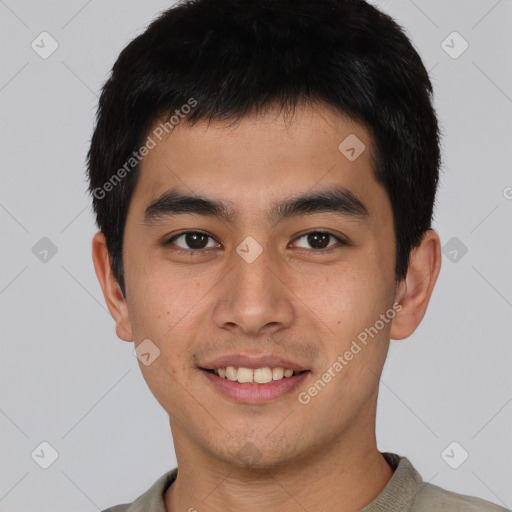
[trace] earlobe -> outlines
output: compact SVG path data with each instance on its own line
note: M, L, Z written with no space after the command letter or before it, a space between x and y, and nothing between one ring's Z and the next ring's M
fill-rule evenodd
M390 335L391 339L404 339L411 335L420 323L424 316L440 271L441 263L441 246L438 234L432 230L428 230L425 234L420 245L411 251L407 274L404 280L398 285L395 299L402 307L393 320Z
M94 235L92 242L92 255L95 271L102 290L107 307L109 311L116 323L116 333L119 338L125 341L133 341L133 336L126 301L123 295L120 287L112 271L111 262L103 233L99 232Z

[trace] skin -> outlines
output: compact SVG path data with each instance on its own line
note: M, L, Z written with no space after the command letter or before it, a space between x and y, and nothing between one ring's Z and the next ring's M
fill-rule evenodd
M407 277L398 284L394 280L395 242L391 205L384 188L375 180L372 170L372 141L366 128L323 105L299 106L291 122L274 110L248 116L232 126L223 121L201 122L193 126L183 122L145 157L126 221L123 256L127 297L123 296L113 275L103 235L97 232L93 240L93 263L119 338L138 344L149 338L162 352L149 367L138 362L147 384L169 416L179 469L177 479L164 496L167 512L197 510L292 511L304 510L357 511L373 500L389 482L393 472L376 447L375 421L379 381L391 338L401 339L411 335L423 318L440 269L440 242L437 233L428 230L420 246L412 251ZM301 363L312 371L300 389L272 402L254 405L236 403L217 392L197 367L198 361L234 351L253 354L275 353ZM303 215L272 224L265 215L273 203L331 185L345 186L365 204L369 215L364 218L342 217L331 212ZM165 191L177 185L183 193L199 194L230 204L238 216L231 222L194 214L180 214L146 226L143 211ZM297 393L307 390L350 346L357 336L398 302L401 310L306 406L298 401ZM213 237L201 254L179 254L163 242L187 230L202 230ZM350 242L347 246L328 238L330 253L311 246L303 235L321 229ZM337 148L349 134L355 134L367 149L352 163ZM236 247L250 235L264 250L250 265L237 254ZM244 445L257 454L251 462L242 456ZM192 250L182 236L173 247Z

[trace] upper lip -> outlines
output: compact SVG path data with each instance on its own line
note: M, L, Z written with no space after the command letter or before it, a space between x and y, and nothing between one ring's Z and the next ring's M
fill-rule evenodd
M254 369L267 367L272 368L280 367L293 370L297 372L307 370L307 368L300 364L280 356L272 355L254 355L237 353L235 354L226 354L207 361L199 365L200 368L212 370L229 366L249 368Z

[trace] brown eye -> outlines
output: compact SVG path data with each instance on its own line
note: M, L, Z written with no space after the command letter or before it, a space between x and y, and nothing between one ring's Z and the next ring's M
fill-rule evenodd
M340 238L330 233L326 232L316 231L312 231L314 232L307 233L296 239L297 241L303 239L310 246L299 245L299 247L312 249L315 250L320 250L328 248L333 246L336 242L344 243ZM334 239L334 243L329 243L331 239Z
M171 238L167 243L176 245L180 248L186 250L202 250L211 247L216 247L216 243L211 236L205 233L196 231L190 231L182 233ZM212 244L208 245L208 239L211 239ZM178 240L181 243L177 243Z

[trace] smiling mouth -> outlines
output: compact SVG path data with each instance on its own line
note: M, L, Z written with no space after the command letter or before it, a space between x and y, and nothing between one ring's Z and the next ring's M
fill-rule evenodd
M310 370L296 371L280 367L271 368L267 367L254 369L241 367L228 366L214 369L202 368L202 370L215 375L221 378L234 382L256 384L266 384L296 376L309 371Z

